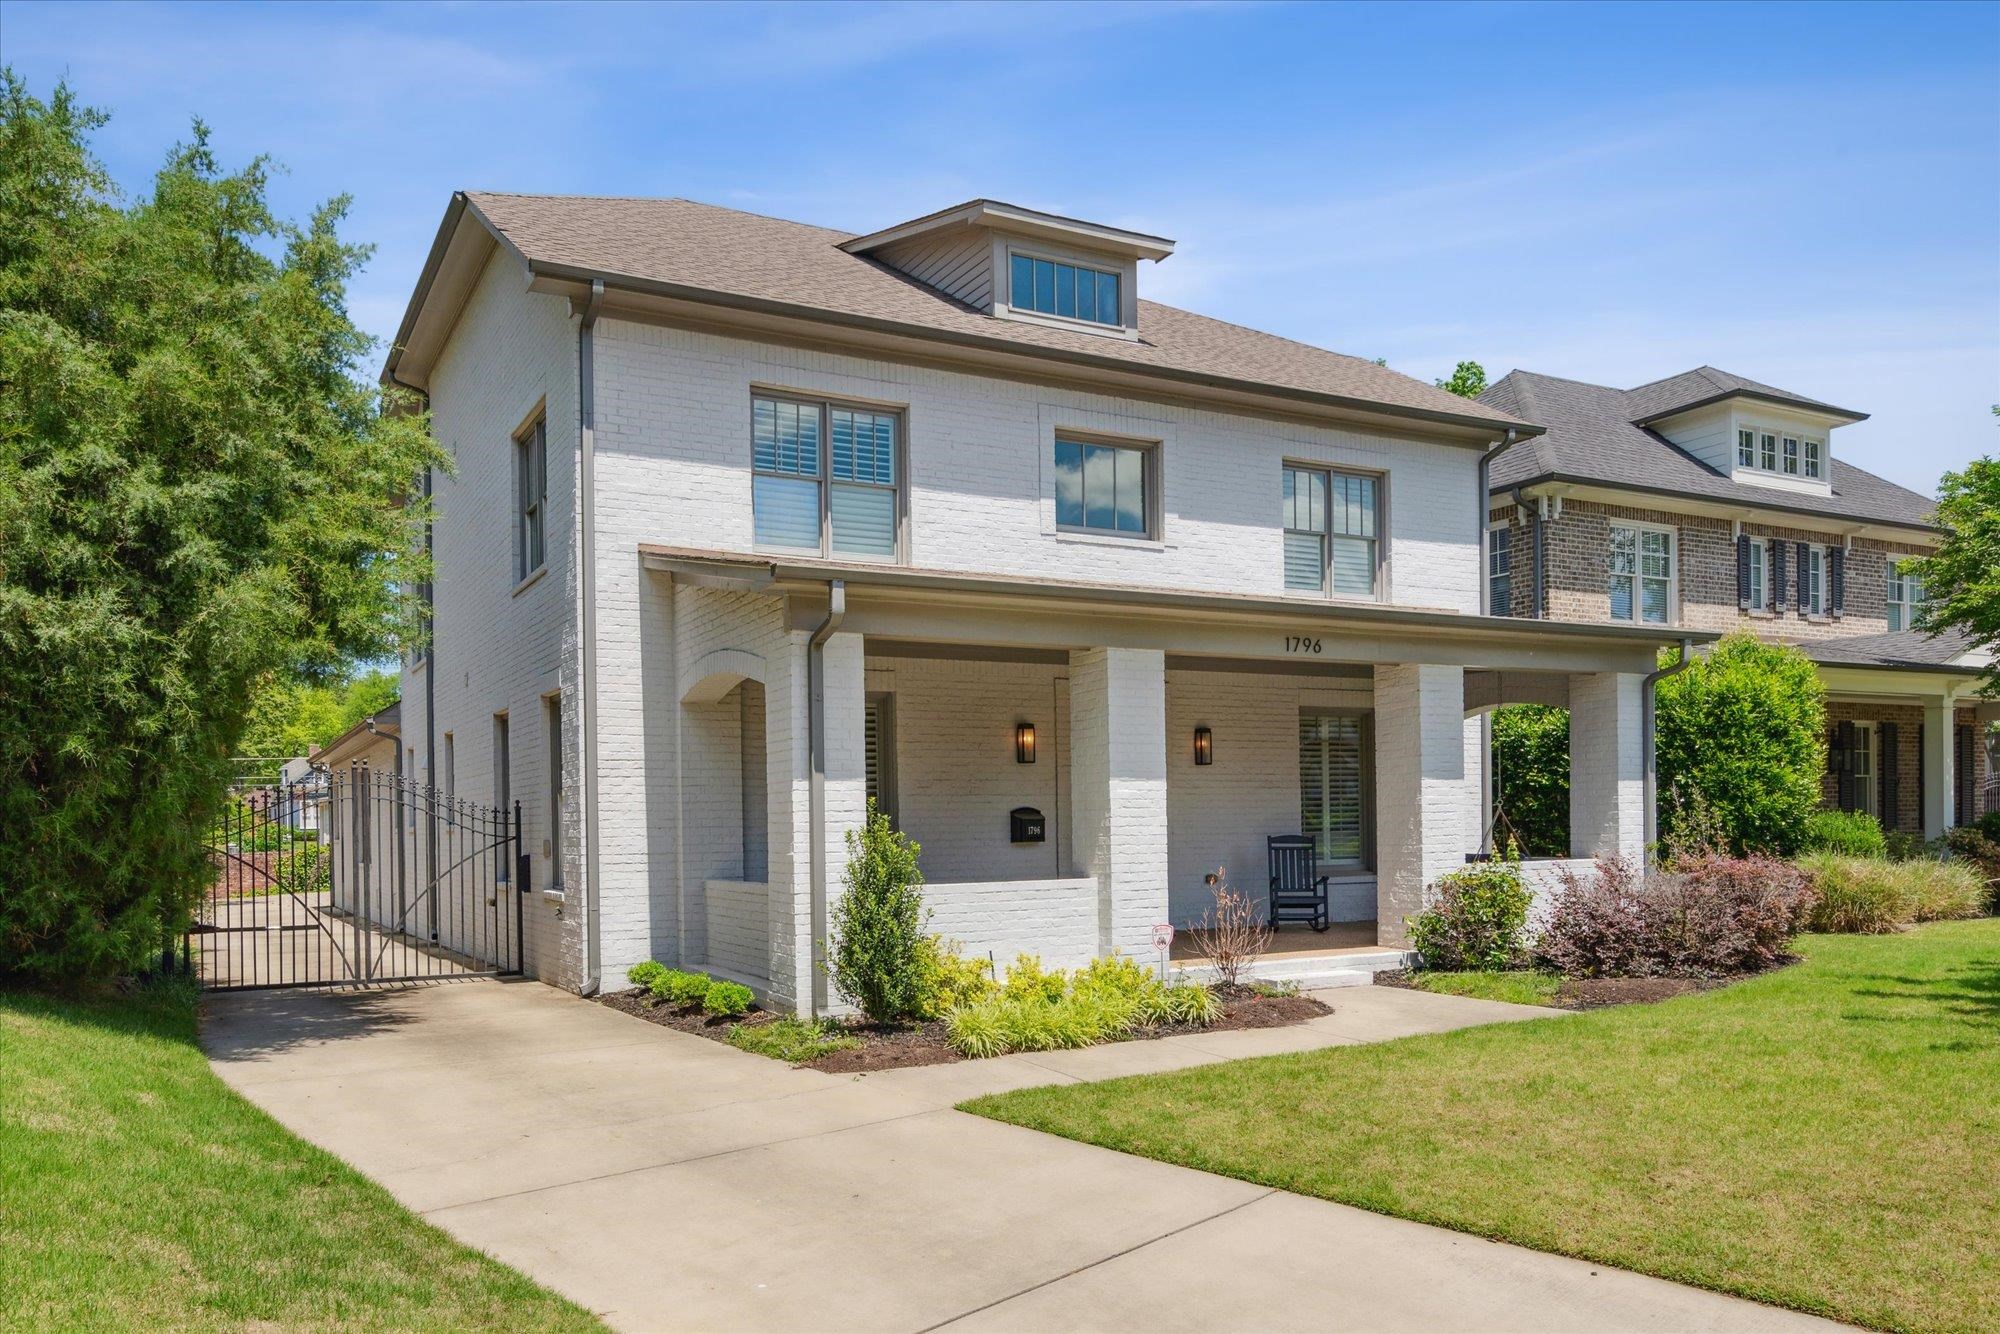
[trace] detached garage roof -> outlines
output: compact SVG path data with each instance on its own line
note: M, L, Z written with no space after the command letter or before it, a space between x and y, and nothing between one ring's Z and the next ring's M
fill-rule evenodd
M1274 393L1313 403L1469 428L1497 436L1511 427L1524 437L1539 430L1501 406L1470 401L1369 361L1141 299L1136 339L1121 339L986 314L878 260L842 249L856 234L678 199L586 197L465 192L455 196L393 348L385 374L393 376L443 269L447 250L461 222L477 221L536 278L581 281L730 308L915 336L943 348L1004 350L1062 364L1120 370L1196 387Z

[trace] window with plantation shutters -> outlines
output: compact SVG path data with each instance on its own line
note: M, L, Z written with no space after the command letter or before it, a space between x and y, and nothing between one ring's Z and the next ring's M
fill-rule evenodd
M753 397L753 529L756 546L895 561L899 555L900 418L892 413L831 403L760 396Z
M1673 599L1673 533L1669 530L1613 525L1609 530L1607 590L1610 616L1616 620L1655 624L1670 623Z
M1372 863L1371 767L1369 756L1370 727L1365 714L1339 712L1305 712L1299 718L1301 831L1315 840L1316 858L1320 863L1363 867Z
M893 822L896 818L894 767L893 697L884 692L868 696L865 708L865 790L867 798Z
M1300 591L1330 591L1336 596L1369 598L1377 595L1379 489L1376 477L1315 468L1287 466L1283 471L1281 500L1284 532L1284 587Z

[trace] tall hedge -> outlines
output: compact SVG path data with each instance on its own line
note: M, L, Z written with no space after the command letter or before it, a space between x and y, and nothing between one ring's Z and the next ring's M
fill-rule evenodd
M1670 841L1683 840L1704 823L1715 828L1733 852L1790 855L1799 849L1807 818L1818 808L1826 756L1824 691L1812 663L1796 647L1767 644L1741 633L1727 636L1685 670L1658 683L1656 749L1661 834Z
M1511 834L1524 857L1567 857L1570 850L1569 785L1569 717L1567 709L1540 705L1511 705L1493 711L1491 733L1496 775L1495 793L1501 816L1495 830L1495 842L1502 845Z
M45 104L8 69L0 72L0 787L0 971L37 980L113 973L142 962L189 910L209 877L202 836L226 797L226 759L238 746L254 686L269 676L334 678L355 659L393 654L416 621L406 590L427 573L413 541L421 509L400 504L423 468L441 463L422 416L387 413L362 364L372 347L344 310L345 285L367 253L337 236L345 201L328 202L299 225L274 217L266 199L267 162L223 172L197 123L190 143L171 149L145 198L121 198L87 145L103 118L59 87Z

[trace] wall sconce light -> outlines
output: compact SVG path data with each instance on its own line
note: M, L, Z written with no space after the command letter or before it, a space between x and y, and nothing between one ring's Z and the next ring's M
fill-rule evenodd
M1015 729L1015 747L1017 763L1032 764L1036 762L1036 732L1033 723L1018 723Z
M1204 726L1199 726L1194 729L1193 738L1194 763L1199 766L1211 765L1213 761L1213 740L1211 728Z

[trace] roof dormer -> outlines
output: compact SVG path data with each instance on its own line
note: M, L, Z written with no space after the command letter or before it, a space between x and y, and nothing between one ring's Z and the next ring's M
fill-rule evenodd
M1135 338L1138 330L1137 266L1140 259L1158 262L1174 252L1171 240L985 200L977 200L842 243L840 249L877 260L988 315L1109 336Z
M1831 431L1867 416L1706 366L1625 392L1634 425L1649 429L1734 481L1820 495L1832 494Z

